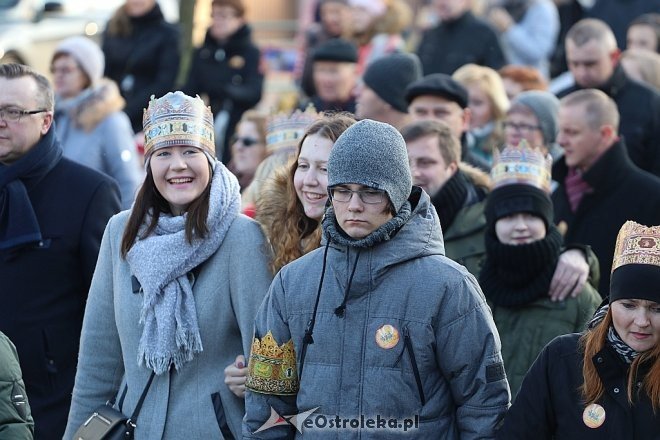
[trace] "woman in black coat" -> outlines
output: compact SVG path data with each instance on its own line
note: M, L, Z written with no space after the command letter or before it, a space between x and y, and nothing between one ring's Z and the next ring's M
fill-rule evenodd
M646 227L628 220L619 231L615 252L609 303L599 309L583 334L571 334L559 337L546 346L526 375L517 398L498 433L498 439L545 439L580 440L599 439L656 440L660 438L660 332L660 226Z

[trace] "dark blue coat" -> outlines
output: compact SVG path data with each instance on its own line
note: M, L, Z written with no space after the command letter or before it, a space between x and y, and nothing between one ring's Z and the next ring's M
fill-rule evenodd
M108 219L119 210L119 193L116 183L110 177L63 158L43 179L34 185L26 185L43 237L41 242L18 249L0 250L0 328L14 343L18 351L25 384L35 422L35 439L61 439L66 424L76 368L80 333L87 294L96 261L102 235Z

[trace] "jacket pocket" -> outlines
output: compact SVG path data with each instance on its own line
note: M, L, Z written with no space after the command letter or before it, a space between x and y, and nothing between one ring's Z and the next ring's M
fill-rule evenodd
M229 428L222 404L220 393L216 392L216 393L211 394L211 398L216 419L220 430L222 434L224 439L229 440L233 440L235 439L232 433Z
M407 351L410 358L412 368L418 390L419 397L423 407L425 405L426 401L418 366L410 336L408 326L404 326L404 349Z

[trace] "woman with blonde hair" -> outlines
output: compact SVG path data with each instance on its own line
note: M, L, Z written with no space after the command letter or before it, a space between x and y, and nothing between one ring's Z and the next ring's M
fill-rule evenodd
M504 144L504 136L502 124L509 106L509 101L501 78L497 72L491 68L474 64L467 64L455 71L452 78L464 86L468 91L468 106L470 110L470 127L468 133L468 146L473 153L492 164L492 154L495 149L500 149Z
M660 438L660 316L660 226L647 227L628 220L622 227L618 234L610 283L609 303L601 307L592 318L583 334L575 333L558 337L545 347L525 377L517 398L506 417L497 438L510 440L523 439L615 439L648 440Z
M266 115L254 110L247 110L242 116L236 127L236 130L230 142L232 160L227 167L237 176L242 193L244 193L254 179L257 168L267 156L266 143Z

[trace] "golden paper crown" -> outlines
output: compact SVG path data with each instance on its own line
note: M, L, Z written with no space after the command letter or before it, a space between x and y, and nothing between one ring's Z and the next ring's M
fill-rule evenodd
M296 395L299 389L299 382L297 370L295 348L291 339L279 347L270 330L261 340L255 337L252 344L245 387L253 391L266 394L283 395Z
M617 237L612 267L612 272L619 267L629 264L644 264L658 266L660 267L660 226L656 226L648 227L637 223L633 221L627 221L621 228Z
M551 178L552 158L548 155L544 155L539 149L531 148L524 139L516 146L507 145L501 152L495 149L493 158L494 162L491 171L491 175L493 183L493 189L503 186L513 184L526 184L537 188L549 194L551 190Z
M313 105L310 104L304 112L298 109L291 114L283 112L278 113L270 116L267 123L266 146L267 152L270 154L283 152L291 154L295 153L299 141L303 136L308 126L319 116Z
M160 148L180 145L197 147L206 151L215 157L214 128L213 118L210 107L206 106L199 96L192 98L179 91L166 93L163 97L156 99L152 95L148 105L143 114L143 123L145 138L145 156Z

